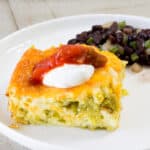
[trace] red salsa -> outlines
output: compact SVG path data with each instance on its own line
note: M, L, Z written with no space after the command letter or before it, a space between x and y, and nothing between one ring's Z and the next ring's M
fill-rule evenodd
M107 58L104 56L96 52L93 48L84 46L82 45L76 44L78 45L63 45L58 48L57 52L45 59L36 64L33 70L31 78L31 82L35 84L38 84L42 82L42 79L44 74L52 69L65 64L90 64L94 66L95 68L102 67L104 66L107 61Z

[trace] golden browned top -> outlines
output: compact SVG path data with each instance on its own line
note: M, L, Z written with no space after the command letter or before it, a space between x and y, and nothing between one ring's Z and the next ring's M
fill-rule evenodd
M13 93L15 90L15 96L18 97L23 96L42 97L42 96L47 97L54 97L58 95L64 96L69 93L74 94L74 97L82 92L90 92L93 87L106 86L108 85L110 80L112 80L112 76L109 72L110 67L112 67L116 72L120 73L124 67L122 61L115 56L115 55L111 53L106 51L102 51L100 52L97 48L93 47L94 49L103 55L107 57L108 60L106 65L104 67L96 69L94 74L91 78L90 80L83 84L82 85L71 88L61 89L59 88L49 87L39 84L41 85L35 85L31 84L30 79L32 72L33 68L38 62L52 54L57 50L53 47L47 50L43 51L41 51L33 47L31 47L25 52L20 60L17 65L13 73L9 86L7 90L7 95L9 96L13 90Z

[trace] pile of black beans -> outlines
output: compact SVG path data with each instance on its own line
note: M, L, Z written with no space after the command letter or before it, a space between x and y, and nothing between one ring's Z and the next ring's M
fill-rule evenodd
M103 44L104 44L109 40L111 44L111 48L107 50L112 52L116 55L121 59L123 60L127 60L129 65L130 65L136 62L137 63L142 65L146 65L150 66L150 29L142 29L136 28L130 25L127 25L125 21L121 21L123 22L112 22L112 24L108 27L104 27L101 25L96 25L92 26L92 29L88 31L84 31L81 33L76 35L76 38L72 39L68 41L68 44L74 44L78 43L90 45L93 45L97 47L101 50L103 50L102 48Z

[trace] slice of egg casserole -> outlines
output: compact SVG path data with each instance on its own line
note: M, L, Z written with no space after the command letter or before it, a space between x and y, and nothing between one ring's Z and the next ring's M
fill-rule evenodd
M118 127L121 107L121 103L120 100L122 96L122 81L124 77L125 63L115 56L114 54L107 51L101 51L95 47L91 46L81 45L82 49L89 49L106 58L107 62L99 67L95 67L94 73L92 75L87 81L79 85L71 87L64 88L49 86L42 84L42 82L37 84L31 82L31 77L33 76L33 72L38 63L44 60L58 52L58 48L53 47L47 50L43 51L37 49L33 47L29 48L24 54L18 63L14 71L6 93L8 97L9 101L9 109L11 112L12 119L19 123L26 124L46 124L63 125L79 127L87 128L91 129L102 128L109 130L115 129ZM76 50L76 44L72 47ZM92 61L96 61L93 57ZM82 61L80 60L78 63Z

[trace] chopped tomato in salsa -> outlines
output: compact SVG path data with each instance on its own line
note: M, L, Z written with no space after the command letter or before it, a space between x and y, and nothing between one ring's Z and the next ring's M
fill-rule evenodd
M82 45L76 44L78 45L63 45L59 47L57 52L45 59L36 64L33 70L31 78L31 82L35 84L38 84L42 82L42 79L44 74L52 69L65 64L90 64L94 66L95 68L102 67L104 66L107 61L107 58L104 56L96 52L93 48L84 46Z

